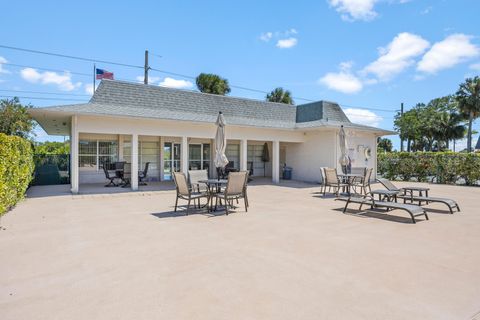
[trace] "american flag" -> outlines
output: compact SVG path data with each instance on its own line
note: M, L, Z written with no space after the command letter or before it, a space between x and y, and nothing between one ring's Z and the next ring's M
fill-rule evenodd
M96 68L96 78L97 80L101 79L105 79L114 80L114 74L111 72L101 69Z

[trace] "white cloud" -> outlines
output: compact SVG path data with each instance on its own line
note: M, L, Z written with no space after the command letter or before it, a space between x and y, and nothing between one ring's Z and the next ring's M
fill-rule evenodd
M480 62L472 64L468 67L471 69L476 71L480 71Z
M472 37L464 34L453 34L441 41L434 44L428 52L423 57L417 66L417 70L423 72L433 74L444 69L450 68L471 58L478 56L480 53L480 48L470 42Z
M161 86L173 88L179 88L177 89L186 88L191 88L193 87L193 83L189 81L185 80L179 80L168 77L166 77L163 81L158 84Z
M58 86L58 88L64 91L71 91L77 89L83 84L80 82L73 83L69 72L65 72L62 74L57 73L48 71L44 72L40 72L33 68L23 68L20 73L22 78L27 81L33 83L50 84L54 84Z
M416 62L414 58L424 53L430 45L428 41L417 35L405 32L399 34L384 48L380 48L379 51L380 57L375 61L365 67L362 72L364 74L374 74L379 80L386 81L390 80L391 78L400 73Z
M160 81L160 77L150 76L149 74L148 80L149 84L154 84ZM143 75L141 76L137 76L136 79L137 82L144 83L144 77Z
M297 45L298 41L296 38L292 37L285 39L281 39L277 41L276 46L279 48L291 48Z
M320 78L318 82L323 85L332 90L344 93L349 94L357 93L363 89L363 85L359 78L352 74L350 70L353 64L352 62L342 62L340 65L340 71L336 73L332 72L327 74L321 78Z
M336 9L337 12L341 13L341 18L346 21L351 21L358 20L369 21L375 18L377 14L374 9L374 5L379 0L329 0L329 4Z
M383 119L382 117L369 110L353 108L349 108L344 110L345 113L350 120L354 123L366 125L376 127L378 127L380 123Z
M420 13L421 15L425 15L429 14L432 10L433 8L432 6L428 6L428 7L421 11Z
M11 73L7 70L3 69L3 65L1 65L8 62L4 57L0 56L0 74L3 73L8 74L6 73Z
M271 40L273 36L273 33L271 32L264 32L266 33L262 33L259 38L261 38L259 39L265 42L267 42Z
M265 42L269 42L273 39L277 40L276 43L276 47L281 48L289 48L293 47L298 43L298 39L294 36L298 34L298 32L295 28L291 28L285 31L278 31L272 32L270 31L262 33L259 37L260 40Z

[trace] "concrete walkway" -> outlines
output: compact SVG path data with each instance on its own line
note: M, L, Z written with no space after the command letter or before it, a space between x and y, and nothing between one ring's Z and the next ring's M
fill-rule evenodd
M317 186L298 183L278 185L260 184L249 186L251 207L247 214L241 207L229 216L198 213L187 216L172 212L175 192L171 190L148 192L74 196L46 190L30 190L37 195L24 201L0 220L0 319L276 319L474 319L480 310L480 188L431 185L431 196L450 196L460 203L463 212L450 215L439 205L431 205L430 221L420 221L414 226L406 214L395 211L389 214L371 212L364 215L341 214L342 203L320 197Z

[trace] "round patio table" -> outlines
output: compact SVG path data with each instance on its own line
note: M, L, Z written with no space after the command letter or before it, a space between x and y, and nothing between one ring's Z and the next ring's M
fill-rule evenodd
M364 178L364 175L360 174L353 174L351 173L347 174L341 173L337 175L342 178L342 182L347 184L347 194L350 195L351 193L351 188L353 183L357 178L362 179Z
M213 204L213 197L216 193L220 193L222 188L223 187L227 185L228 181L229 180L223 179L209 179L205 180L200 180L197 182L206 184L209 196L208 202L207 205L210 204L209 209L209 211L216 211L217 207L217 203L216 202L214 207Z

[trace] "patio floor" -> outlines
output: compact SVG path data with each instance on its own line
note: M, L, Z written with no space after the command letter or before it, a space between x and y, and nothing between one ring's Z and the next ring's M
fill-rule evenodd
M9 319L373 319L480 319L480 213L479 209L480 188L431 185L431 196L446 196L457 199L463 211L450 216L439 203L430 205L430 220L411 224L407 214L394 211L388 214L370 212L364 215L341 214L342 203L319 195L319 186L290 181L275 185L258 181L249 187L251 208L245 213L242 206L229 216L200 212L188 216L173 212L175 191L169 187L159 190L112 194L98 193L73 196L60 187L35 187L29 191L29 197L0 220L0 319Z

